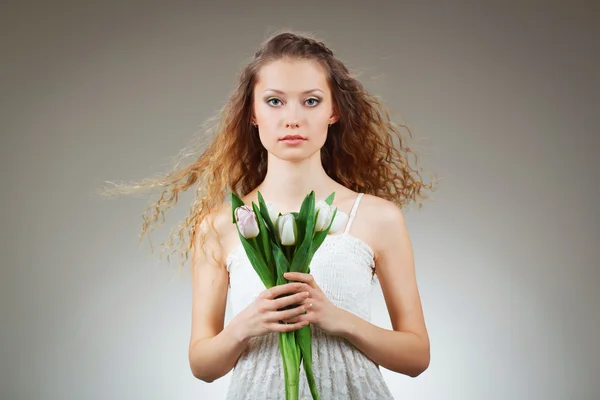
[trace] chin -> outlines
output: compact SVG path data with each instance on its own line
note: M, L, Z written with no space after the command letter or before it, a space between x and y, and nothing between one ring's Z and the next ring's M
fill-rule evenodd
M280 151L271 153L280 160L295 163L301 162L316 156L316 157L320 157L318 149L317 151L312 150L307 152L307 149L290 149L286 151Z

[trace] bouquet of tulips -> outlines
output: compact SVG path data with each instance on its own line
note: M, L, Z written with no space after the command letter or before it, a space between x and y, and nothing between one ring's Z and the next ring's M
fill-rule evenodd
M250 262L266 288L289 283L284 277L285 272L310 273L310 262L327 235L336 231L345 223L347 215L332 205L335 193L331 194L326 200L315 203L315 194L312 190L305 198L299 211L282 215L276 211L272 203L265 202L260 192L258 194L258 205L253 202L251 207L247 206L239 197L231 192L231 201L233 220L237 227L240 239ZM299 395L299 381L300 365L303 364L308 383L313 399L319 399L312 369L312 349L310 325L293 332L282 332L278 334L280 352L283 360L286 394L286 400L297 400Z

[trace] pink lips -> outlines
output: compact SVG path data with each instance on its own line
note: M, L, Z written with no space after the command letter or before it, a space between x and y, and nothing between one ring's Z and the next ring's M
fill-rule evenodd
M280 140L287 145L291 146L294 145L298 145L302 143L307 140L305 138L299 135L287 135Z
M299 135L288 135L284 137L280 140L288 141L287 140L293 141L298 140L305 140L305 138Z
M299 135L287 135L289 136L285 136L280 140L284 143L289 146L298 146L306 141L306 139Z

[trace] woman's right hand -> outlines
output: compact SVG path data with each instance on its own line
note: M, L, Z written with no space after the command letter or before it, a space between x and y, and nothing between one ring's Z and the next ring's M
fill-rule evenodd
M238 333L243 341L253 337L260 336L273 332L289 332L297 330L307 325L307 321L286 324L280 322L297 316L307 311L311 303L306 301L309 296L306 284L294 282L275 286L260 293L257 299L235 317L235 323ZM298 306L290 308L293 304Z

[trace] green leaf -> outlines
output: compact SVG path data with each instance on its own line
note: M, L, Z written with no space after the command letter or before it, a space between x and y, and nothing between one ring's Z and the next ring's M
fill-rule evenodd
M271 240L275 242L279 247L281 244L275 230L273 223L270 218L268 211L268 208L261 193L258 191L258 199L260 210L260 214L261 214L266 225L270 233Z
M296 244L295 249L299 248L303 241L305 231L306 215L308 210L307 205L309 199L309 195L306 195L301 205L299 213L295 216L297 229Z
M327 204L331 206L333 203L333 201L335 196L335 192L332 192L325 201Z
M251 264L266 288L272 288L275 284L275 277L273 271L267 266L260 253L257 249L258 246L255 239L245 239L237 227L239 237Z
M302 363L304 367L305 373L312 396L315 400L319 399L316 382L314 376L313 370L311 330L309 325L294 332L296 338L296 342L300 348Z
M257 241L260 245L263 257L267 266L270 268L273 266L273 256L271 246L271 242L268 231L264 220L257 205L253 201L252 208L256 216L259 227L259 234L257 237Z
M307 237L312 241L312 235L314 230L315 218L315 195L313 190L310 194L306 196L302 204L297 221L298 235L295 247L296 251L302 246L304 242Z
M296 272L307 273L308 267L309 258L311 251L312 241L310 237L307 237L302 244L294 253L293 259L290 266L290 272Z
M274 244L272 248L276 267L277 275L277 280L276 278L277 285L285 284L287 281L283 276L286 272L290 272L290 265L288 260L280 247Z
M315 192L311 191L309 195L306 196L301 205L301 206L298 218L299 222L297 226L298 226L298 231L299 239L296 248L300 247L301 244L304 240L307 235L312 236L312 231L308 233L307 226L311 220L311 216L315 217L314 216L315 200ZM314 228L314 222L313 225Z
M315 201L314 190L304 199L300 212L299 220L303 221L298 226L298 232L302 242L297 244L290 267L290 271L306 273L308 272L308 261L310 257L314 230L316 221L315 214Z
M315 200L314 193L310 198L307 205L308 211L306 215L305 238L312 241L316 223Z

